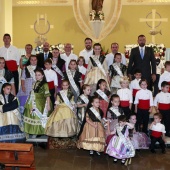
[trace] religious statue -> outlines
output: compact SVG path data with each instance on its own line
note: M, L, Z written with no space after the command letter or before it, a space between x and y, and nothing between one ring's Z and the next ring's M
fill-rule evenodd
M102 11L103 5L104 0L92 0L92 10L96 11L97 14L99 11Z
M104 14L102 10L103 8L103 4L104 0L92 0L91 3L92 7L92 11L90 13L90 20L101 20L99 21L104 20Z

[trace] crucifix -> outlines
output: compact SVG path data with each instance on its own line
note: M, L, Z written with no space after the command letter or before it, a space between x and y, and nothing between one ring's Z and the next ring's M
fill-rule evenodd
M159 17L161 18L156 18L156 13L157 15L156 10L157 9L152 9L152 12L150 13L152 16L152 18L140 18L140 20L138 21L143 22L151 22L151 26L152 30L155 30L156 26L156 22L161 22L159 23L164 22L168 22L168 18L163 18ZM155 37L156 33L155 35L151 35L152 37L152 43L156 44L155 43Z

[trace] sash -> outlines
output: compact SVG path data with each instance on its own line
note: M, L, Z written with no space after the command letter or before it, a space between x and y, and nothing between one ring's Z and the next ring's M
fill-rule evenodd
M99 89L96 91L106 102L110 103L109 102L109 99L106 94Z
M21 115L18 109L15 109L11 111L8 111L14 113L17 118L18 118L19 122L19 126L21 131L24 131L24 127L23 129L24 125L23 124ZM4 106L5 103L4 98L1 94L0 96L0 100ZM17 99L15 96L14 100ZM7 101L7 103L8 103L8 102ZM6 113L7 113L7 112L6 111Z
M89 99L83 94L79 96L85 103L86 104L90 103L89 102Z
M3 83L7 83L7 80L2 76L0 76L0 83L5 84Z
M27 67L27 68L30 74L34 81L36 81L34 69L31 67L31 65L30 65L28 66Z
M64 91L62 90L59 92L65 104L74 112L74 108L70 102L67 96L66 96Z
M119 66L115 63L114 62L113 66L116 71L119 75L119 76L123 77L123 74Z
M118 126L116 126L116 129L119 137L122 141L124 144L124 145L127 149L126 155L128 159L129 158L134 157L135 153L135 150L129 138L127 137L126 139L125 137L122 133L121 131L122 129Z
M118 109L116 109L112 107L110 107L109 110L111 110L118 118L121 114Z
M102 65L98 59L93 57L92 58L98 67L102 72L104 75L105 76L107 76L105 71Z
M78 97L80 93L78 88L74 80L70 70L67 70L66 72L70 83L73 88L77 94Z
M64 77L64 76L61 70L54 64L53 63L52 67L57 74L58 72L58 74L62 76L60 77Z
M102 119L99 113L100 112L96 112L98 111L92 107L90 109L96 117L97 118L101 121Z
M39 117L42 127L45 128L48 118L47 116L48 112L47 107L47 101L46 101L43 113L42 114L36 106L36 103L34 91L32 90L30 98L30 102L32 99L32 106L33 110L32 108L32 113L33 117L35 114L38 118Z

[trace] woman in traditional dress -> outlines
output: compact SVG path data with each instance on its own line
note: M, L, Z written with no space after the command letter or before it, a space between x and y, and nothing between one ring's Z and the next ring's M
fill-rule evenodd
M97 89L95 93L93 94L96 96L100 99L100 108L103 112L104 113L103 117L106 118L108 106L109 104L110 95L111 95L110 91L107 90L107 84L105 80L104 79L100 79L97 84Z
M63 72L67 71L66 70L65 66L65 62L62 58L61 60L59 49L58 48L54 48L52 52L52 57L53 55L52 60L52 66L53 70L57 73L58 81L58 85L57 89L58 87L58 93L61 89L62 80L63 76Z
M26 54L21 56L20 63L20 68L23 70L27 64L28 66L29 64L29 59L32 54L31 55L32 51L33 48L31 44L26 44L25 47Z
M37 137L35 136L37 135L41 135L45 134L44 132L46 123L47 121L47 117L51 112L52 104L51 106L50 99L50 94L48 86L44 73L41 69L37 69L39 70L35 70L35 74L36 82L27 101L25 105L24 116L24 131L29 134L33 134L33 138Z
M11 89L12 87L11 92L15 97L16 93L14 82L14 78L12 72L10 71L6 68L5 67L5 59L2 57L0 57L0 91L1 93L1 89L3 84L8 82L9 83L11 84Z
M121 53L116 53L114 56L114 60L112 65L110 65L109 70L109 75L111 80L110 81L111 84L110 85L112 94L116 94L118 89L122 88L121 87L120 83L120 79L124 76L126 76L126 70L127 70L126 66L121 63L122 58Z
M18 110L18 103L17 99L13 94L12 96L11 91L12 89L11 84L7 83L6 83L4 84L3 84L0 96L0 142L15 143L20 143L25 142L25 134L21 131L23 131L23 127L21 121L21 116L19 111Z
M110 141L107 147L106 152L108 155L114 157L114 163L118 162L117 161L117 159L121 159L121 163L127 165L129 162L129 164L131 163L131 159L129 161L129 158L135 157L135 150L130 140L129 135L129 129L133 129L134 127L134 125L127 122L126 121L126 116L124 115L122 115L118 117L118 123L114 130L114 134L115 134ZM125 163L126 160L126 164ZM113 135L113 132L112 133Z
M80 90L82 86L82 74L78 71L77 67L77 63L76 60L70 60L69 67L69 69L65 72L64 73L64 78L62 78L68 80L70 84L70 88L72 92L74 95L74 101L77 102L77 99L80 94Z
M89 60L84 84L89 84L91 87L91 96L96 91L96 87L97 83L100 79L104 79L107 83L107 88L110 89L109 87L109 83L108 68L106 63L105 56L103 56L101 55L101 51L102 49L101 44L97 43L93 45L94 55L91 56Z
M21 81L21 86L20 90L17 95L18 98L20 102L20 108L19 106L21 114L23 114L24 110L24 108L26 101L28 98L33 87L33 85L36 81L35 76L35 72L34 72L37 68L38 70L37 63L37 57L35 55L31 55L29 59L30 65L26 66L25 67L22 72Z
M101 154L99 153L104 151L105 143L105 135L104 128L102 122L103 113L101 109L99 107L99 99L95 96L93 97L92 97L91 101L88 106L86 112L86 118L84 121L83 129L81 134L80 134L77 146L79 149L82 148L90 151L90 155L93 155L95 150L98 156L99 155Z
M130 133L130 137L133 145L135 149L148 149L150 144L150 140L146 134L142 132L136 132L135 128L129 131L132 133ZM135 126L137 119L136 121L136 116L137 115L134 114L130 115L129 122Z
M70 89L69 88L70 85L68 80L63 80L62 83L62 89L59 93L58 91L56 102L55 101L56 107L54 111L53 111L48 120L45 131L46 135L54 137L71 137L76 135L77 133L78 126L78 122L74 106L75 108L74 96Z

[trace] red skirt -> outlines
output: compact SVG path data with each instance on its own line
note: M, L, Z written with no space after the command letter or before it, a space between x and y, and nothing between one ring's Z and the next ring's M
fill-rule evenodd
M104 113L103 117L106 118L108 106L110 104L104 100L100 100L100 108L103 112Z

